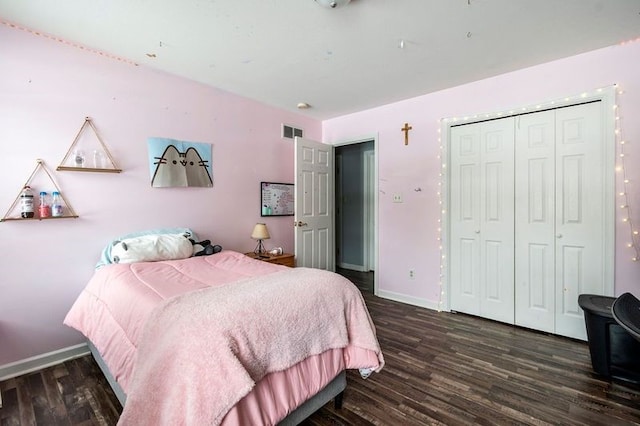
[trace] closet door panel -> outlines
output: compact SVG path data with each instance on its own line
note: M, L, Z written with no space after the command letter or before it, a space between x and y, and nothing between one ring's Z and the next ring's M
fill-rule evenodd
M527 206L527 223L544 225L548 227L554 220L553 215L553 198L552 194L554 185L553 181L554 167L551 157L545 156L529 159L526 164L527 180L528 188L519 188L526 191L528 205Z
M480 127L481 149L480 163L481 167L481 177L480 181L481 191L480 204L481 208L480 245L481 276L479 285L481 293L480 308L480 316L513 324L514 320L514 169L514 131L515 121L512 117L473 125Z
M450 155L450 180L451 184L450 209L450 248L449 259L451 290L451 310L477 315L480 311L480 206L480 135L479 128L471 128L467 126L451 128Z
M500 303L504 297L504 293L502 283L501 270L504 259L504 255L501 253L503 245L501 241L485 241L484 250L485 259L483 260L485 276L486 276L485 282L484 297L487 301Z
M522 296L527 297L526 301L528 309L533 309L544 312L549 313L554 311L552 303L550 304L555 296L554 292L549 290L554 287L553 282L548 282L554 276L547 272L553 270L553 266L548 263L553 260L553 246L538 244L528 244L528 261L529 265L528 272L529 276L527 277L530 284L528 288L528 293ZM552 327L552 321L549 321L549 327Z
M459 220L461 223L465 223L473 228L477 227L478 216L477 207L477 195L478 185L476 180L478 173L478 164L461 164L458 171L460 176L459 183Z
M561 173L562 180L559 184L562 191L558 195L561 199L561 210L559 220L562 225L570 224L579 225L583 223L583 208L585 205L584 201L585 192L583 186L585 183L584 169L585 155L567 155L562 158Z
M555 186L555 114L552 110L520 116L516 121L516 151L515 192L516 196L515 231L515 324L522 326L549 332L554 332L555 298L555 212L554 208Z
M459 285L459 293L462 298L461 303L461 307L472 313L477 313L476 303L478 299L478 280L479 276L478 261L478 244L477 239L469 239L461 238L459 241L458 254L458 260L456 263L460 278Z
M588 282L583 274L587 265L584 264L585 258L588 254L588 248L581 246L575 246L563 245L560 257L562 263L559 266L559 275L562 276L562 282L572 283L563 288L562 296L559 300L559 309L563 317L579 317L583 323L582 311L577 302L578 296L582 293L591 293L588 290ZM563 328L560 320L559 327Z
M604 158L606 158L602 121L602 102L595 102L568 108L563 108L556 111L556 215L557 219L556 230L556 333L580 339L586 339L583 315L577 303L578 295L584 293L605 294L604 248L605 232L605 193Z

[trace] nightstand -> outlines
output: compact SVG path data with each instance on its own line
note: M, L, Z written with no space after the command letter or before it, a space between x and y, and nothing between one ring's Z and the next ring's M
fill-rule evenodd
M286 253L281 254L283 255L272 255L267 253L263 256L259 256L252 252L248 252L250 253L245 253L245 255L252 258L270 263L278 264L290 267L295 267L295 259L294 254Z

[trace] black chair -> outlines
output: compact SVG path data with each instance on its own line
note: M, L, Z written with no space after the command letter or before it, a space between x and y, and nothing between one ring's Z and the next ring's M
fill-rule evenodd
M617 300L615 297L587 294L580 294L578 300L578 304L583 309L590 353L593 368L596 373L608 379L617 379L632 383L640 384L640 339L638 339L614 318L613 307ZM635 324L637 332L640 324L640 312L636 308L635 313L638 319ZM618 301L618 311L626 298L621 297L622 302Z
M622 327L632 336L637 340L640 341L640 301L632 294L627 292L615 299L612 305L611 310L613 317L618 324Z

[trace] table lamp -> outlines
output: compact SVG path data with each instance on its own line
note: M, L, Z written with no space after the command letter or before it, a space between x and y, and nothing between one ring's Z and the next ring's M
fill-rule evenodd
M262 223L257 223L255 226L251 235L251 238L259 241L254 251L255 254L259 256L266 256L266 251L263 244L263 240L271 238L270 237L266 224Z

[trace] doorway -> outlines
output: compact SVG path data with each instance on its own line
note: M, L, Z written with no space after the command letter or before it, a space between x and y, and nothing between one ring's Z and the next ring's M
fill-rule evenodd
M335 238L336 272L348 278L364 292L374 294L375 245L375 148L373 139L359 142L335 146Z

